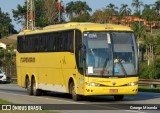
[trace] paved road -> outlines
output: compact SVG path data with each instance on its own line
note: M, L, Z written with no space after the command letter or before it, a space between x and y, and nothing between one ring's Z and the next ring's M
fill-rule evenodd
M55 110L63 113L106 113L106 108L107 110L107 112L112 113L118 112L119 113L151 113L159 113L160 110L138 110L136 109L140 109L144 106L146 107L145 103L146 104L151 104L146 106L157 108L156 107L159 109L160 105L160 94L158 93L149 93L139 92L138 95L134 96L125 96L124 100L122 101L118 101L116 102L112 96L97 96L85 98L84 100L77 102L74 101L64 94L60 93L56 93L54 92L50 93L49 92L47 96L41 96L37 97L33 96L28 96L26 90L14 84L0 84L0 98L5 99L14 103L21 104L55 104L54 108L56 106L60 107L61 108L66 106L64 105L74 106L75 109L76 105L77 105L79 108L80 104L83 110L64 110L66 109L60 110ZM90 110L85 110L87 109L92 109ZM124 107L125 105L125 109L123 109Z

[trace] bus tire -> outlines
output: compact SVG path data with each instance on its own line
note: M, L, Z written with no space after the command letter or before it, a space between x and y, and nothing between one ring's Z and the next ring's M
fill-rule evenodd
M42 95L41 93L42 96L46 96L47 95L47 91L43 90L41 90Z
M81 100L81 96L77 94L76 93L75 86L74 82L71 82L70 85L70 93L72 97L72 99L75 101L77 101Z
M29 95L33 95L33 92L31 83L29 79L30 78L26 78L26 87L28 94Z
M34 77L32 80L33 91L33 95L36 96L41 96L42 94L42 90L36 88L36 81Z
M124 95L115 95L114 98L116 101L122 101L124 97Z

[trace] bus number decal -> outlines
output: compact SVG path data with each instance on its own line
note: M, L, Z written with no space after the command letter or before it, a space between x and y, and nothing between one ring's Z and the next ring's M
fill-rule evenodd
M35 57L21 57L20 60L20 62L25 63L34 63L35 61Z

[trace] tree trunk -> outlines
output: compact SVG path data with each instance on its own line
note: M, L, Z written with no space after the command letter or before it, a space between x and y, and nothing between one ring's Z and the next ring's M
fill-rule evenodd
M148 47L147 49L147 57L148 67L150 64L150 55Z
M152 62L154 59L154 55L153 48L153 44L151 49L152 53L151 51L152 55Z
M150 22L150 29L152 35L152 22Z
M137 45L138 47L138 59L140 56L139 57L140 54L140 47L139 36L138 37Z

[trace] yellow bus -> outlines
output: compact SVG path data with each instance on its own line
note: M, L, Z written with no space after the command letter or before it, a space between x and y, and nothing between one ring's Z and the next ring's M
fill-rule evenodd
M109 95L114 96L115 100L122 100L125 95L133 95L137 94L138 90L138 63L137 50L136 43L133 31L129 27L117 25L107 24L85 23L72 22L70 23L47 26L42 29L30 31L31 30L25 30L19 33L17 40L17 52L16 56L18 85L27 89L29 95L41 95L47 91L54 91L59 92L68 93L72 95L73 100L79 100L82 96L105 95Z

